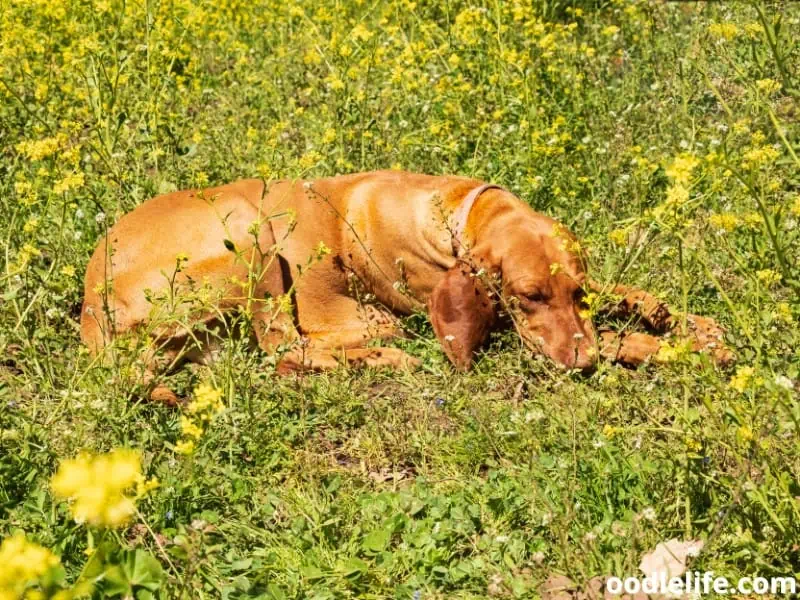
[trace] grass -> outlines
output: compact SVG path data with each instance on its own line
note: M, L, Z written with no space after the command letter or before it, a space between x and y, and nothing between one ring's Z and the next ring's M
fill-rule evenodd
M599 2L570 5L542 0L511 2L245 2L31 0L0 5L0 235L0 538L19 530L60 557L63 568L42 586L48 596L80 579L94 582L94 597L229 598L443 598L536 597L539 584L556 572L582 583L595 575L634 575L642 554L669 538L706 540L691 568L726 575L800 575L800 405L796 382L800 368L800 275L797 42L798 4ZM467 174L506 186L538 209L558 218L588 245L595 279L624 281L657 293L679 311L712 316L725 325L738 362L726 371L677 346L668 364L631 370L604 363L590 378L557 371L525 350L512 334L496 334L470 374L454 373L420 314L406 320L413 338L397 342L424 362L416 372L365 370L280 378L266 356L230 341L214 366L185 369L169 379L186 396L202 381L220 389L226 409L215 417L189 456L174 452L181 435L180 411L141 402L127 375L136 356L123 352L114 367L97 366L78 339L82 271L97 240L116 219L156 193L249 178L313 177L390 167L433 173ZM144 474L161 485L138 501L138 513L126 527L106 530L76 523L48 483L61 462L83 450L98 453L121 447L140 449Z

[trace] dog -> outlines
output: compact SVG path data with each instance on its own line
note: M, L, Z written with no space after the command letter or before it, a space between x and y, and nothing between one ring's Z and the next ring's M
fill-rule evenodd
M588 282L583 251L576 239L554 219L537 212L505 188L460 176L435 176L396 171L377 171L306 181L245 180L210 189L181 191L155 197L121 218L98 244L86 271L80 336L93 353L101 352L122 334L140 332L155 342L143 358L146 382L155 382L156 354L171 365L181 360L209 361L213 340L192 333L194 325L215 321L231 310L244 310L251 318L257 344L268 353L281 352L279 372L332 368L342 363L397 367L414 365L419 362L398 348L366 346L369 341L403 335L396 316L427 310L435 333L446 355L459 370L469 370L475 354L503 311L526 345L567 369L591 370L602 351L584 303ZM636 364L658 350L658 343L646 337L619 342L610 354ZM620 288L631 308L640 307L653 323L664 318L665 306L644 293ZM154 385L151 398L174 403L174 394L163 385ZM206 294L201 307L180 302L181 295ZM174 317L164 318L166 302Z

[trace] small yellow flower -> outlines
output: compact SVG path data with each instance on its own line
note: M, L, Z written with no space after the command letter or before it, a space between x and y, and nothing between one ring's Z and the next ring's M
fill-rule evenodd
M763 28L760 23L752 22L744 25L744 30L747 35L749 39L755 40L760 38L763 32Z
M709 223L718 230L726 232L732 232L739 224L739 220L737 216L730 213L723 213L709 216Z
M676 157L670 165L666 167L665 172L668 177L673 180L675 184L683 185L687 185L691 178L692 172L700 163L699 159L689 154L682 154Z
M49 550L27 540L23 532L17 532L12 536L5 539L0 544L0 598L22 598L17 593L25 589L26 585L33 583L40 577L59 564L59 559Z
M731 41L738 35L739 31L736 25L732 23L727 22L725 23L714 23L708 26L709 34L723 41Z
M763 283L766 287L770 287L778 283L781 279L781 275L777 271L770 269L764 269L756 272L756 275L759 281Z
M325 256L331 253L331 249L321 240L315 249L315 253L318 259L320 259Z
M39 225L39 218L32 217L24 224L23 229L24 232L29 234L34 232L38 229Z
M76 268L72 265L66 265L61 268L60 273L65 276L70 278L74 277L76 273Z
M790 305L786 302L779 302L776 306L776 315L778 319L788 324L793 323L793 318Z
M780 83L772 79L767 78L767 79L756 80L756 85L759 91L769 96L779 91L782 87Z
M751 385L755 371L753 367L747 366L738 367L735 375L731 377L729 384L730 387L740 393L744 393Z
M685 442L688 451L695 453L699 452L702 448L702 443L694 438L687 438Z
M203 435L203 429L185 415L182 415L180 419L181 429L182 434L187 437L198 439Z
M129 490L142 480L141 465L139 453L126 449L115 449L109 453L95 456L82 454L75 458L62 461L51 482L51 487L56 495L71 502L70 509L74 519L79 522L85 522L104 527L117 527L126 523L135 512L135 504L132 497L128 495Z
M322 139L322 144L329 144L335 141L337 137L337 131L333 128L328 128L324 133Z
M174 448L176 453L183 455L188 455L194 452L195 448L195 444L194 441L188 440L181 440L176 443Z
M53 191L56 194L61 194L80 187L84 184L84 173L73 173L66 176L54 184Z
M600 32L605 36L610 37L611 37L615 36L620 30L620 28L614 25L610 25L606 27Z
M609 233L609 238L615 245L620 246L626 246L628 242L628 231L625 229L615 229Z
M666 202L677 207L682 205L689 200L689 190L680 184L676 184L669 187L666 192Z
M790 209L791 213L796 216L800 216L800 195L796 196L792 205Z
M737 439L740 443L744 445L749 444L753 440L754 436L752 429L746 425L742 425L737 429L736 434Z
M562 271L563 267L560 263L551 263L549 267L551 275L555 275L561 271Z

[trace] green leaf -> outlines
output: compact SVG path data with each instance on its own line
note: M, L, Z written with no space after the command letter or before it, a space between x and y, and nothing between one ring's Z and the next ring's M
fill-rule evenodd
M364 561L355 557L351 557L337 565L337 571L345 577L352 578L360 577L361 574L367 572L369 568L368 564Z
M135 586L139 586L152 591L155 591L159 589L165 578L161 565L154 557L147 552L141 549L137 549L134 553L128 553L129 579L131 585Z
M378 552L383 550L387 547L390 540L390 532L383 529L379 529L371 532L365 536L362 543L362 547L367 551Z
M282 588L277 585L273 583L269 583L267 587L267 592L268 598L271 598L273 600L286 600L287 597Z

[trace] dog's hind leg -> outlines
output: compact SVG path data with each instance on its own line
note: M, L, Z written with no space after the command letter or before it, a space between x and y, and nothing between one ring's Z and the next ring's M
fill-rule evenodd
M293 350L282 357L278 367L278 373L285 374L301 371L318 371L331 370L344 365L351 367L386 367L398 369L407 368L414 368L420 365L420 361L398 348L382 347L341 349L308 347Z

